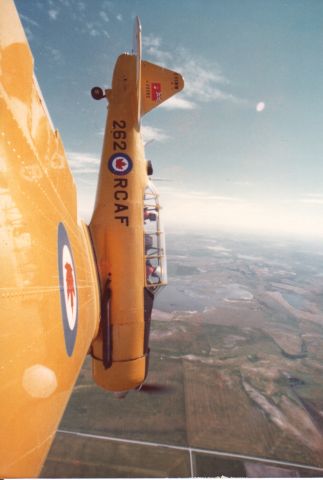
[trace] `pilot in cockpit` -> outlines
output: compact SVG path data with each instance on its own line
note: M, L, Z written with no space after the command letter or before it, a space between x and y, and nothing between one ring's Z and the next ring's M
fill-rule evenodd
M144 210L144 223L149 220L150 221L156 221L157 219L157 213L156 211L152 211L145 207Z
M146 275L147 283L151 284L155 284L160 282L160 267L158 266L154 267L149 260L146 260Z

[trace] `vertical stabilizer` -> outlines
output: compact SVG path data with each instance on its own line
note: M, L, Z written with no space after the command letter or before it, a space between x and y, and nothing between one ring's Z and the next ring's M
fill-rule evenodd
M149 62L142 60L142 31L139 17L137 16L134 23L133 42L132 54L136 56L136 84L138 107L138 123L140 123L140 118L145 114L182 90L184 86L184 82L182 76L178 73Z

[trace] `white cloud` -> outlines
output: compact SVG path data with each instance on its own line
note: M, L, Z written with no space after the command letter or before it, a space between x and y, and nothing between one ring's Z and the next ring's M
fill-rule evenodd
M308 193L303 195L305 196L303 197L308 198L323 198L323 193Z
M160 47L161 43L161 41L160 37L158 37L152 34L150 34L150 35L142 37L142 43L143 47L148 47L146 48L153 47Z
M25 22L31 25L39 27L39 23L27 16L22 14L20 14L20 18Z
M99 14L102 20L106 22L109 22L109 18L105 11L100 11Z
M240 203L240 204L245 202L246 201L238 197L236 197L225 195L215 195L211 193L208 193L196 191L192 191L190 194L191 198L195 198L199 200L206 201L213 200L211 201L228 202L233 202Z
M299 202L306 204L319 205L323 205L323 194L315 193L311 193L313 194L307 194L302 196L299 200Z
M105 132L105 129L103 128L95 134L98 136L103 137ZM85 93L88 95L88 92Z
M100 31L94 23L88 22L84 25L86 25L87 31L90 35L91 36L95 37L100 35Z
M69 0L59 0L60 3L65 7L70 7L71 5Z
M254 185L253 182L246 180L244 180L239 181L235 181L229 182L233 185L241 187L248 187L248 188Z
M82 24L81 29L80 31L93 37L106 36L104 37L110 38L110 37L109 33L105 30L106 25L105 21L103 25L101 21L85 22L79 22Z
M121 22L123 19L122 14L117 14L116 19Z
M85 222L89 223L93 212L95 199L96 185L88 185L79 178L76 181L78 185L78 211L79 215Z
M113 6L113 1L109 0L104 0L102 4L102 8L107 9L110 11L113 9L114 5Z
M77 7L79 11L83 12L86 8L86 6L84 2L82 1L80 1L76 3L76 7Z
M147 48L147 54L154 58L154 61L158 63L159 64L169 67L172 63L173 55L169 52L161 50L157 47L152 45L148 47Z
M235 103L239 103L243 101L222 87L227 89L230 83L224 76L219 66L215 64L209 64L199 57L194 58L186 50L181 49L177 62L172 68L180 72L183 76L185 80L185 87L184 92L186 96L195 101L203 102L218 101L229 101Z
M72 170L75 175L88 174L98 174L100 161L98 157L92 154L88 153L69 151L67 154L68 161L70 166Z
M163 130L158 128L146 125L142 125L141 128L141 132L143 143L146 144L149 142L153 141L162 142L170 138L169 137Z
M34 36L32 32L28 26L26 26L24 27L25 33L29 42L33 40Z
M222 101L228 101L232 103L241 104L246 102L239 98L229 91L230 83L216 63L211 63L198 56L194 56L184 48L178 48L173 51L168 51L163 48L161 38L151 35L143 37L143 46L145 50L145 54L151 57L157 63L179 72L184 77L185 85L183 93L181 97L176 97L164 104L165 108L176 108L189 109L196 108L199 102Z
M61 53L58 49L51 47L45 47L45 50L48 51L48 52L50 56L54 61L58 63L61 62L62 58L63 58Z
M323 237L323 223L320 219L320 215L315 213L311 205L304 205L300 208L295 209L295 201L290 200L289 205L285 202L280 201L274 202L258 198L251 200L223 194L216 195L211 192L196 192L185 189L180 185L170 185L160 184L158 187L161 194L161 202L166 229L171 230L178 230L182 229L193 230L202 232L222 229L230 231L275 235L280 235L302 237Z
M57 19L59 12L59 11L54 9L50 9L48 12L48 14L50 18L51 19L55 21Z
M173 96L160 105L161 108L169 109L170 110L174 109L191 110L195 108L196 108L196 104L182 96Z
M216 194L211 191L192 191L177 182L167 183L158 184L163 217L167 231L178 231L185 230L202 232L209 232L219 230L248 233L263 234L270 236L292 236L300 238L323 238L323 223L321 219L320 210L314 209L312 205L304 203L295 208L295 199L285 199L285 201L268 201L256 197L251 200L242 197L235 197L222 191ZM89 220L92 213L97 179L96 175L90 175L98 172L99 164L99 159L91 154L69 152L68 156L78 187L79 211L84 219ZM323 198L317 198L318 201L323 200ZM170 179L175 177L171 174ZM175 178L179 177L179 172Z

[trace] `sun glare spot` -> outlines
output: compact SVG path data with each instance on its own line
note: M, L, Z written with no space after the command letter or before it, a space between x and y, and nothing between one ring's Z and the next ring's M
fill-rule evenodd
M24 388L29 395L35 398L48 398L56 390L57 386L57 380L55 372L44 365L37 364L27 368L24 372L22 382Z
M256 106L256 108L257 112L261 112L265 109L266 105L264 102L259 102Z

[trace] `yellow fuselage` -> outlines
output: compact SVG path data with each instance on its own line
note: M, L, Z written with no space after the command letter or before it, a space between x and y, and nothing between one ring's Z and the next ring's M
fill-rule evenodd
M148 181L143 147L138 122L138 104L136 78L136 59L134 55L123 54L119 57L114 70L112 89L107 91L109 106L95 207L90 226L99 273L102 294L108 279L111 292L109 312L112 354L110 368L105 369L102 361L96 359L102 358L102 331L93 344L93 371L95 380L103 387L114 391L125 390L138 386L145 379L144 328L144 297L145 275L144 251L143 208L144 190Z

